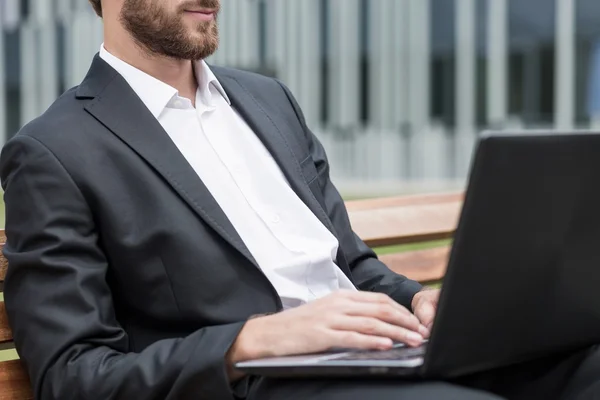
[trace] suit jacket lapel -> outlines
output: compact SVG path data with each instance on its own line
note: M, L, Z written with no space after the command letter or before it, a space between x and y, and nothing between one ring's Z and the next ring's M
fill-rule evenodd
M312 192L302 172L300 164L291 147L290 143L283 134L281 126L277 125L273 117L267 114L264 108L255 97L234 78L220 72L218 68L212 68L215 75L227 93L234 107L241 115L261 140L278 164L293 189L300 198L328 229L336 235L332 224L324 210Z
M89 73L76 93L79 98L93 98L84 108L92 115L131 148L162 176L188 205L210 226L235 248L257 266L255 260L222 210L209 191L156 119L122 77L100 58L96 55Z

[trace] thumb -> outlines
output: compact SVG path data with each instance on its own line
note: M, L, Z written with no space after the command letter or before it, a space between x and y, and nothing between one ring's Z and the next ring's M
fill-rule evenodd
M424 325L427 329L431 330L432 325L434 320L436 311L434 305L431 301L422 301L417 307L414 311L415 316L418 318L422 325Z

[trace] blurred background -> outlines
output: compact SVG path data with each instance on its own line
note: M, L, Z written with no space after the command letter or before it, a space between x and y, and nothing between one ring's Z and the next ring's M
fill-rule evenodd
M214 64L248 69L279 78L290 87L302 107L309 124L328 150L333 180L346 197L355 197L461 189L464 185L475 140L480 131L487 129L556 129L567 130L600 128L600 0L222 0L220 49L209 61ZM81 81L102 41L102 23L86 0L0 0L0 142L9 139L22 125L44 111L59 94Z

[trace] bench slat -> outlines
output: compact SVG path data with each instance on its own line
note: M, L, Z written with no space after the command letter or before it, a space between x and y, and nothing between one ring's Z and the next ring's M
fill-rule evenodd
M31 389L28 375L20 360L12 360L10 361L0 362L0 400L25 400L34 399L33 394Z
M8 323L8 319L5 308L5 303L0 301L0 344L2 344L11 341L13 339L11 330Z
M450 250L450 246L431 249L384 255L378 258L383 262L393 271L400 274L422 283L431 283L441 280L445 274Z
M350 206L349 216L353 229L360 238L370 247L376 247L430 241L451 238L455 231L462 206L461 196L456 195L427 198L422 203L410 204L417 201L417 197L405 202L401 199L382 199L378 201L386 206L380 208L373 205L356 206L356 202Z
M349 212L377 209L392 207L406 207L433 204L437 204L463 202L464 198L464 193L445 193L442 194L415 195L377 198L369 199L353 200L345 202L346 207Z
M7 260L2 254L5 242L4 231L1 231L0 232L2 232L2 236L0 238L0 290L1 292L2 288L1 284L4 282L8 266L8 262Z

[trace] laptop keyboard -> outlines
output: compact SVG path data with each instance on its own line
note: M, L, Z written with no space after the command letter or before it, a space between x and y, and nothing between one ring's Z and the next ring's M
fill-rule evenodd
M401 360L424 356L426 349L426 344L416 348L403 347L390 349L391 350L377 351L371 351L351 353L334 359L338 361L374 360Z

